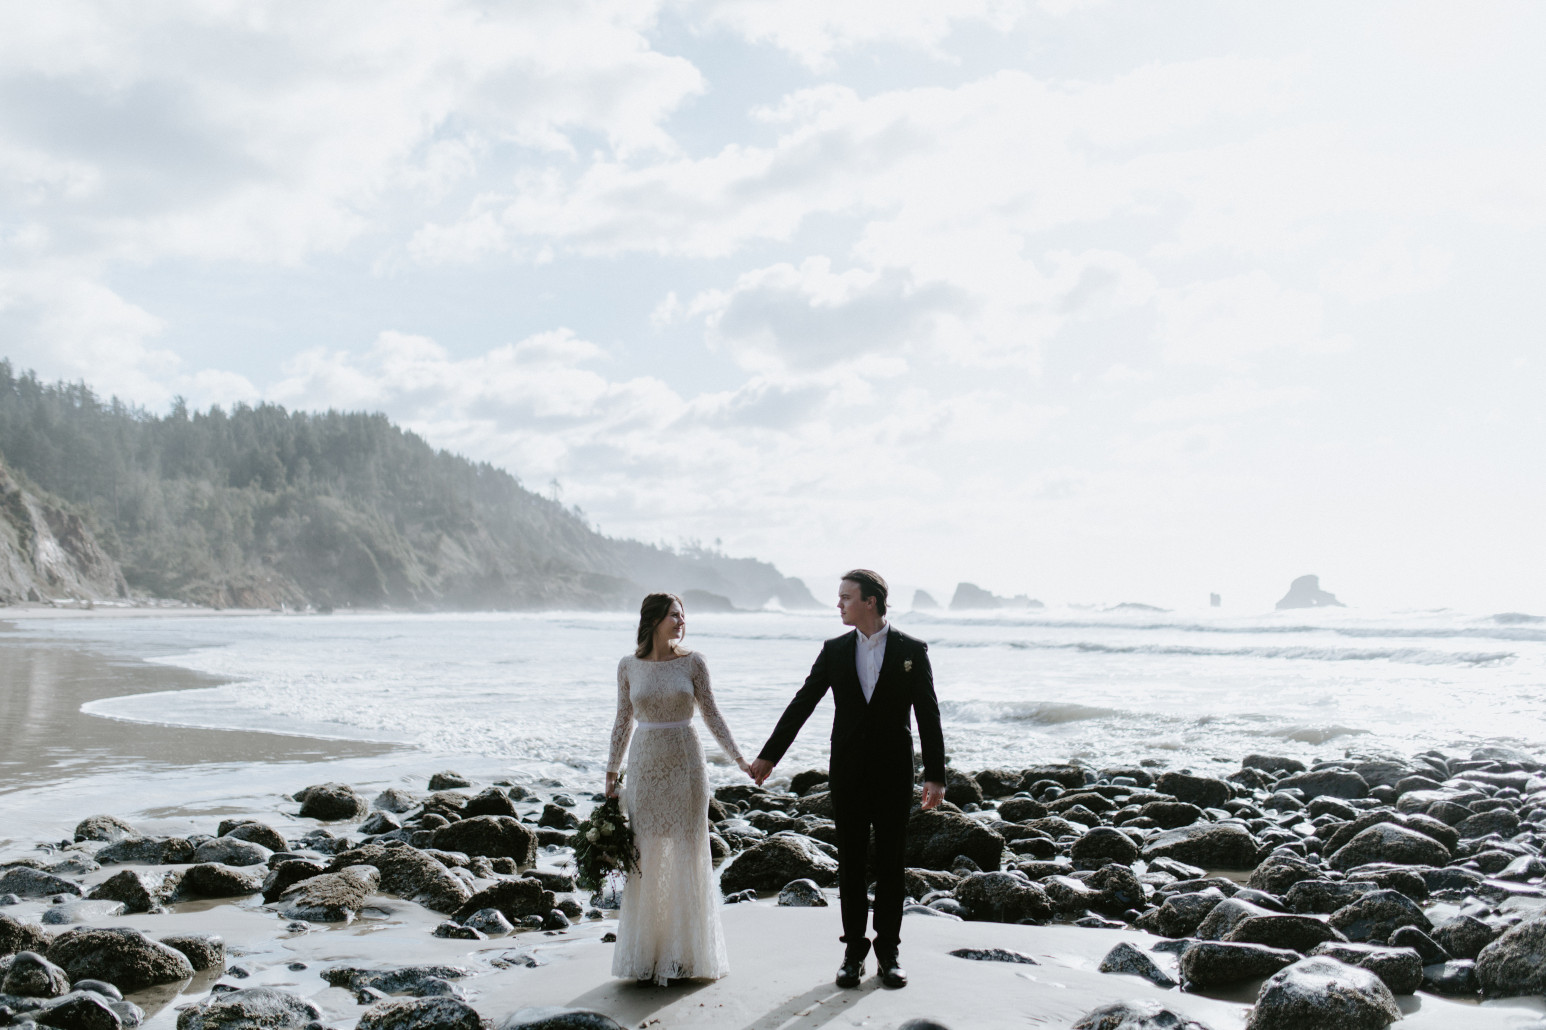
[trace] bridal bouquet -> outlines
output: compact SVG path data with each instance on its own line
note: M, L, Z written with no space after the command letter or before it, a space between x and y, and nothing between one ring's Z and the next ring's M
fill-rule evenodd
M608 873L633 871L637 869L634 836L626 821L617 798L611 797L596 807L587 819L579 824L575 836L575 856L578 868L577 883L580 888L595 891L600 890Z

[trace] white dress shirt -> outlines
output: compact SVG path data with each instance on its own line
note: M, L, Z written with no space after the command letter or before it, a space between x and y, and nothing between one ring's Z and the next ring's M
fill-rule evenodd
M879 673L884 657L889 626L883 621L875 634L869 637L856 629L857 643L856 651L857 673L866 702L870 701L877 682Z

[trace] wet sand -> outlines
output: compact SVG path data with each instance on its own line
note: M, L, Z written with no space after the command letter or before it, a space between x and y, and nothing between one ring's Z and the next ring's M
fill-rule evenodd
M80 817L100 811L143 812L155 819L177 816L176 791L187 789L190 801L205 792L191 785L234 774L242 767L273 767L280 776L286 768L382 757L397 750L389 745L242 731L210 730L126 722L81 713L81 706L97 699L143 693L204 688L221 681L189 671L95 652L72 641L29 634L27 618L188 615L187 609L97 609L91 613L70 609L32 609L18 620L10 608L0 622L0 727L4 727L0 763L0 846L22 839L55 837L68 831ZM300 775L292 790L313 781Z

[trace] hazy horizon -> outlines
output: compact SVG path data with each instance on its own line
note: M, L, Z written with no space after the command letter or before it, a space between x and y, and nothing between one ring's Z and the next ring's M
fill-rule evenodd
M0 324L13 363L163 412L178 394L197 406L267 400L300 409L377 410L436 445L504 468L544 494L551 484L606 534L668 544L696 538L800 576L823 603L842 569L864 564L947 605L956 581L1046 601L1201 607L1217 591L1227 611L1265 611L1304 573L1353 607L1546 612L1546 495L1540 333L1546 226L1546 68L1535 53L1546 10L1532 3L1297 5L1291 9L1081 0L848 3L671 0L484 8L464 3L132 7L75 1L0 10Z

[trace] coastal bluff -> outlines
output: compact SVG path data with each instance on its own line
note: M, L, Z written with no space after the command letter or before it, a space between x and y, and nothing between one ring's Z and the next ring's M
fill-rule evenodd
M54 499L26 486L4 464L0 462L0 603L45 602L56 600L95 601L128 597L129 589L121 568L103 549L81 516Z
M271 404L192 410L179 400L165 416L100 398L84 383L46 383L0 359L0 459L8 471L0 598L7 603L120 598L169 600L215 608L457 610L627 610L651 590L701 591L738 610L820 608L804 583L757 559L734 557L692 540L668 547L603 534L577 506L560 504L557 485L544 496L503 469L439 449L376 412L295 412Z

